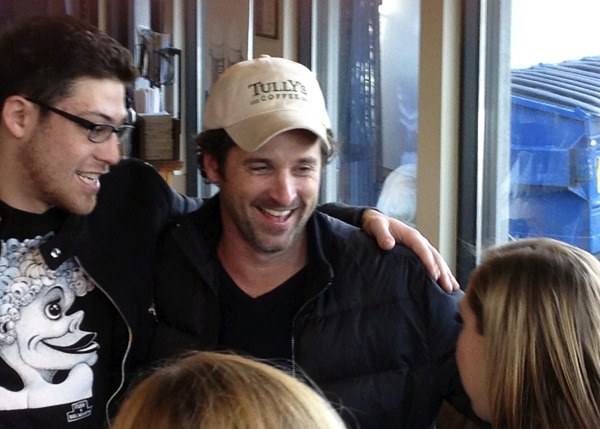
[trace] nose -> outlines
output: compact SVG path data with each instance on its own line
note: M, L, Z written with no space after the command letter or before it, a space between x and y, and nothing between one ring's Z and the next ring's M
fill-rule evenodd
M297 199L297 193L296 184L293 175L286 171L282 171L275 175L273 183L270 192L273 200L283 207L289 206Z
M96 150L95 154L97 159L105 162L110 165L116 165L120 160L120 152L119 148L120 144L119 139L116 133L111 133L111 136L105 141L101 143L96 143Z

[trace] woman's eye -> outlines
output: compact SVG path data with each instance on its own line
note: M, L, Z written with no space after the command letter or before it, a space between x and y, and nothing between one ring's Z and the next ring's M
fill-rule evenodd
M55 300L57 301L53 301L46 305L45 310L45 316L52 320L56 320L60 318L62 315L62 309L59 303L59 300Z

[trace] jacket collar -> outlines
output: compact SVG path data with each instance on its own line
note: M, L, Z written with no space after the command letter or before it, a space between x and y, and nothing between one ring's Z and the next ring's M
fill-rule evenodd
M222 233L222 226L219 203L219 193L204 202L200 209L181 218L173 231L175 238L199 273L204 276L207 283L214 286L216 282L210 280L216 275L213 269L206 269L210 266L215 268L219 262L217 258L217 246ZM316 211L309 219L307 223L308 232L309 260L310 267L307 278L306 296L313 296L332 282L334 274L328 259L330 244L332 237L329 227L328 216Z
M77 253L77 245L83 241L81 236L84 230L85 216L71 214L60 208L52 208L42 214L31 213L12 208L0 200L0 236L5 240L9 238L16 238L21 241L30 238L49 235L46 241L40 245L41 252L50 269L56 269L67 259Z
M69 258L79 254L80 244L86 242L85 233L86 217L82 215L78 215L70 214L64 223L55 234L51 236L40 246L40 250L49 268L54 270L58 268L63 262Z

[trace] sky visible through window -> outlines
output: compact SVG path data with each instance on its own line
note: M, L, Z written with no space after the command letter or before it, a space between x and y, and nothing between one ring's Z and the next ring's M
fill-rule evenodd
M574 60L589 56L595 56L600 55L600 0L513 0L512 5L511 52L511 68L523 68L542 63L555 63L567 60Z

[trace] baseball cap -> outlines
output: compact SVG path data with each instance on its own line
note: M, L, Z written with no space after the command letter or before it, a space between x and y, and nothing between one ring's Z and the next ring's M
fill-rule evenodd
M329 146L328 132L331 128L331 122L326 109L324 98L315 74L303 65L287 59L262 55L258 58L239 62L227 68L213 86L205 107L204 130L223 128L239 147L248 152L256 151L271 138L286 131L296 129L305 129L311 131Z

